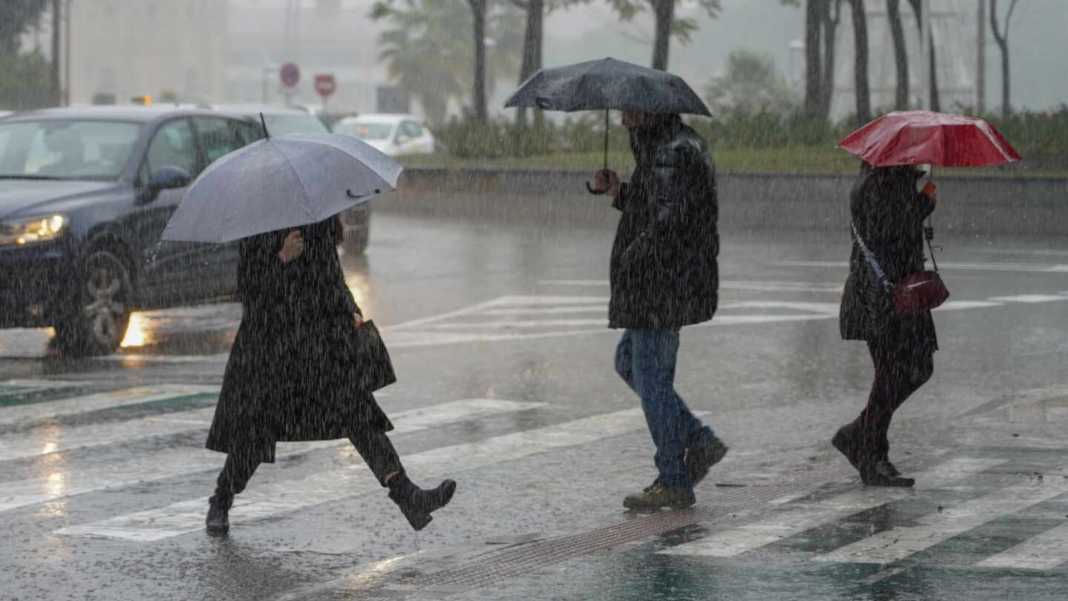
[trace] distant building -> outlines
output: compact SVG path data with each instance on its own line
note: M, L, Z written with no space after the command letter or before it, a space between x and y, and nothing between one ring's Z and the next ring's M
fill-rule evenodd
M182 101L210 101L221 97L226 91L226 71L224 62L229 16L227 0L77 0L70 3L71 39L71 104L87 104L103 98L113 98L119 103L128 103L131 98L150 95L156 98L174 95Z
M378 60L380 49L377 40L381 26L368 17L374 0L304 0L230 0L229 40L226 58L226 101L242 103L281 103L287 100L295 104L318 106L322 103L313 86L315 73L333 74L337 82L337 90L329 99L328 110L333 113L377 111L378 88L388 85L385 67ZM278 68L286 62L295 62L301 69L300 83L294 90L286 90L280 85Z

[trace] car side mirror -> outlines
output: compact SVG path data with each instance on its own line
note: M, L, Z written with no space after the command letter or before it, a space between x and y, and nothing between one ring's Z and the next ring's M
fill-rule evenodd
M182 188L190 185L192 178L191 174L183 168L172 166L166 166L160 168L153 172L150 178L145 191L145 201L149 202L156 199L162 190Z

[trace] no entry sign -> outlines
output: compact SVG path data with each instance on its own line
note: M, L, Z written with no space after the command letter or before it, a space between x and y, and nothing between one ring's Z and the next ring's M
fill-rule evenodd
M300 80L300 68L294 63L290 62L283 65L280 70L280 75L281 83L286 87L291 88L296 87Z
M315 74L315 90L321 97L326 98L332 95L337 90L337 84L334 75L330 74Z

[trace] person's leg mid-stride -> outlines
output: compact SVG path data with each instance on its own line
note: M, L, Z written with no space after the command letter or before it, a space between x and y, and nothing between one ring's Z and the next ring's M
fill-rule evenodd
M656 450L654 461L658 471L657 480L642 493L629 496L624 501L625 506L632 509L669 507L676 508L689 507L695 503L693 488L727 452L727 447L715 437L711 429L695 417L673 388L679 340L679 329L661 329L657 330L627 330L617 350L616 367L621 376L641 398L642 406Z

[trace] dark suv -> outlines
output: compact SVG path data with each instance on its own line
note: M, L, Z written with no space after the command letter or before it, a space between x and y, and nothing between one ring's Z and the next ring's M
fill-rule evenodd
M235 290L236 243L219 245L160 241L161 234L191 181L216 159L262 137L261 126L246 118L207 111L143 107L102 107L87 109L53 109L13 115L0 121L0 328L54 326L61 351L83 354L112 353L122 342L133 309L152 309L231 298Z

